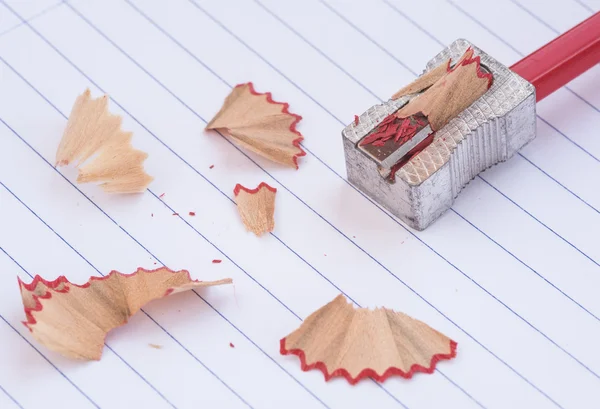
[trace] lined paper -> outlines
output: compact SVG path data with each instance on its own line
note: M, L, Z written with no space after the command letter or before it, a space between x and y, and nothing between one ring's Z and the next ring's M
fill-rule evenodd
M500 0L492 3L473 0L364 0L246 1L174 0L168 2L135 0L85 1L0 1L0 408L281 408L534 408L595 408L600 384L600 300L600 249L596 234L600 229L600 70L597 66L538 104L538 137L513 158L479 175L461 194L452 208L423 233L411 230L347 182L340 131L356 114L385 99L420 73L429 59L456 38L466 38L508 66L600 9L594 0ZM320 371L301 372L297 357L279 355L279 339L295 329L303 319L341 292L360 307L386 306L420 319L459 342L456 359L439 363L433 375L418 374L412 379L391 378L381 385L367 379L352 387L343 378L325 382ZM126 273L162 265L190 271L193 277L207 281L231 276L235 285L185 293L150 303L124 326L109 333L101 362L84 363L68 360L38 344L20 322L25 318L15 277L28 281L37 273L50 280L64 273L75 284L117 270ZM150 153L144 168L156 179L143 195L109 196L96 186L75 184L76 170L53 167L54 155L74 99L88 87L94 96L110 95L110 111L123 116L123 129L134 132L133 146ZM259 92L269 92L304 118L297 127L305 137L299 171L285 169L239 149L218 135L202 131L233 86L250 80ZM275 232L260 239L245 231L232 200L235 183L253 187L264 181L278 189Z

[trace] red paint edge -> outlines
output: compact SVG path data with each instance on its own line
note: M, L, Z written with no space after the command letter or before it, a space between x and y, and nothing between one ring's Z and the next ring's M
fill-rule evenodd
M248 86L250 91L252 95L260 96L265 95L268 103L278 105L282 105L282 112L291 116L295 118L294 122L290 125L289 130L299 136L292 142L293 146L297 147L301 152L293 156L293 160L297 170L298 168L297 158L306 155L306 153L299 144L304 138L300 132L296 128L296 124L303 118L299 115L289 112L289 104L287 103L274 101L270 92L260 93L256 91L252 82L242 84L238 84L235 88L246 86Z
M416 372L431 373L434 371L436 365L439 361L453 359L456 355L457 343L451 339L450 344L451 350L449 354L435 354L432 358L430 364L427 368L417 364L412 365L409 371L405 372L395 367L390 367L381 375L377 374L375 370L368 368L362 370L354 379L346 369L342 368L337 369L330 374L324 362L318 361L312 364L307 364L304 351L300 349L295 349L287 350L285 346L286 338L280 339L280 354L285 355L292 354L298 356L301 362L301 369L304 371L315 369L319 369L324 375L326 381L329 381L331 378L341 376L345 378L350 384L354 385L362 379L370 377L378 382L382 382L392 375L398 375L409 380Z
M201 280L192 280L189 271L185 270L174 271L166 267L160 267L153 270L149 270L139 267L135 272L128 274L124 274L114 270L105 276L100 277L92 276L87 283L80 285L72 283L64 276L60 276L56 279L52 281L47 281L37 274L31 283L26 284L18 276L19 289L23 288L29 291L33 291L39 282L43 283L48 287L58 292L69 292L69 286L73 286L81 288L86 288L90 286L92 281L100 281L105 280L113 275L118 274L124 277L130 277L142 271L149 273L153 273L165 269L171 273L178 273L182 272L186 273L188 279L192 282L199 283ZM53 296L49 290L45 294L40 296L33 294L32 296L35 303L35 307L25 307L24 310L28 321L21 321L32 332L31 326L37 323L32 313L42 311L43 307L39 299L49 299ZM62 283L66 284L64 290L60 291L56 289ZM164 297L169 295L174 289L170 288L165 291Z
M490 73L485 73L481 71L481 67L480 56L477 56L473 58L466 58L459 64L452 68L450 68L450 61L447 68L447 72L451 72L455 70L460 66L464 66L470 64L474 62L476 63L476 73L478 78L487 79L488 81L488 90L492 86L493 80L493 75ZM465 53L473 49L470 46L465 52Z
M236 196L239 194L240 190L244 190L246 192L250 194L254 194L258 192L261 188L265 187L271 191L271 192L276 193L277 189L270 186L266 183L265 182L261 182L256 188L252 189L247 188L238 183L235 187L234 190L234 195Z

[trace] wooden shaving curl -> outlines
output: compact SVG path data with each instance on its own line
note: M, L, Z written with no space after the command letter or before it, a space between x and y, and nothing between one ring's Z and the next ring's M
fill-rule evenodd
M122 117L108 113L108 99L106 95L92 100L90 90L88 89L77 98L70 114L68 122L56 154L56 166L63 166L75 162L80 171L76 182L82 183L91 182L101 182L100 186L107 192L120 193L130 193L143 192L153 179L143 170L143 163L148 155L144 152L134 149L131 143L132 133L121 131Z
M381 383L393 374L409 379L417 372L432 373L438 361L455 357L457 343L429 326L402 313L383 308L372 310L361 308L355 309L342 294L309 316L299 328L280 341L280 351L282 355L293 354L301 359L301 370L306 371L316 368L322 371L327 381L336 376L343 376L349 383L354 384L364 378L370 377Z
M298 169L297 158L306 154L299 144L303 140L303 136L296 130L296 125L303 117L288 112L288 103L280 103L273 100L269 92L262 94L255 91L252 82L244 84L236 85L226 99L221 109L207 125L206 129L214 129L230 136L235 143L249 150L275 162Z
M275 195L278 190L263 182L254 189L249 189L239 184L237 184L234 190L235 201L242 220L247 229L259 236L265 233L273 231L274 225Z
M47 347L67 357L84 360L97 360L101 358L105 337L109 331L124 324L149 301L177 293L197 288L233 283L231 279L224 279L216 281L204 281L192 280L187 270L175 271L164 267L154 270L139 269L128 275L114 271L103 277L93 277L84 285L71 284L63 275L52 281L47 281L37 275L29 285L19 280L20 289L27 319L24 323L30 330L34 338Z

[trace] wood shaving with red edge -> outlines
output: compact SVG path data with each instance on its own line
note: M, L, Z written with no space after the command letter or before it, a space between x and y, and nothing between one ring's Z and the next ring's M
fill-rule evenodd
M223 261L219 259L216 259L212 260L213 265L214 264L218 264L222 262Z
M204 281L192 280L187 270L173 271L165 267L154 270L147 270L140 268L132 274L124 274L114 271L103 277L91 277L87 283L80 285L70 283L63 275L52 281L47 281L37 275L29 285L19 280L20 290L27 320L23 322L35 339L48 348L67 357L84 360L100 360L106 335L111 330L127 323L128 319L150 301L177 293L198 288L233 283L229 278L216 281Z
M354 123L356 127L359 123L359 116L355 115L354 116Z
M275 162L298 169L297 158L306 154L300 146L303 137L296 129L296 125L303 117L288 112L289 104L275 102L269 92L261 94L256 92L251 82L237 85L226 99L221 109L205 128L217 130L231 137L235 143L249 150Z
M84 93L77 97L70 114L67 125L56 153L56 166L63 166L74 163L78 170L77 182L81 183L94 182L100 182L100 186L104 191L112 193L134 193L143 192L153 179L144 171L143 164L148 155L144 152L134 149L131 143L132 133L121 130L122 118L117 115L113 115L108 112L108 99L106 95L96 99L92 99L90 90L86 89Z
M239 184L237 184L234 190L235 201L242 220L247 229L259 236L265 233L273 231L274 224L275 197L277 189L270 186L263 181L254 189L249 189Z
M230 348L235 348L235 345L233 343L229 343Z
M189 216L194 216L197 214L194 212L189 212Z
M398 118L403 119L419 114L426 116L433 131L439 130L458 114L468 107L480 97L491 87L493 80L492 75L481 70L479 55L473 58L474 50L470 47L452 69L448 62L447 72L425 91L413 99L395 114Z
M355 309L341 294L332 301L310 315L298 329L280 341L280 351L282 355L293 354L300 358L302 371L306 371L316 368L322 371L326 381L337 376L343 376L351 384L355 384L362 379L370 377L381 383L390 376L397 375L409 379L417 372L432 373L438 361L455 358L457 343L429 326L402 313L383 308L372 310L361 308Z
M451 60L449 59L427 72L420 76L411 83L398 91L391 97L394 100L399 99L400 97L420 92L431 86L446 74L450 67Z

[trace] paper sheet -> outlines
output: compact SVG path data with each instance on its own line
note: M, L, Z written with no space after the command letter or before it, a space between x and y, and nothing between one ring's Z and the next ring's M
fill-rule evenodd
M346 183L340 130L357 115L409 82L443 46L462 36L509 66L599 9L597 0L502 0L486 2L475 0L392 0L216 1L204 0L72 2L1 0L0 11L0 408L345 408L596 408L600 379L600 248L597 237L600 227L600 70L597 66L538 105L538 137L512 159L481 174L462 192L452 209L424 232L413 232ZM410 381L393 377L381 385L368 380L351 387L343 378L325 383L320 371L302 372L296 356L279 356L279 339L298 327L301 320L341 292L362 307L387 306L420 319L458 342L458 358L440 363L434 375L418 374ZM68 360L38 344L20 322L24 317L16 276L28 281L35 273L51 279L63 274L78 284L115 269L128 274L140 266L151 269L163 263L173 269L188 269L196 279L233 278L235 285L182 294L151 303L127 325L110 332L101 362L84 363ZM123 129L134 131L133 145L149 153L145 169L156 178L145 194L111 197L93 185L76 185L76 170L53 167L55 152L74 99L88 86L96 97L108 92L111 112L123 115ZM241 151L218 135L202 132L233 85L252 80L259 92L271 91L275 100L290 102L290 110L303 116L299 129L306 137L299 172L278 166ZM245 231L232 201L234 184L254 186L263 181L278 189L275 232L261 239Z

